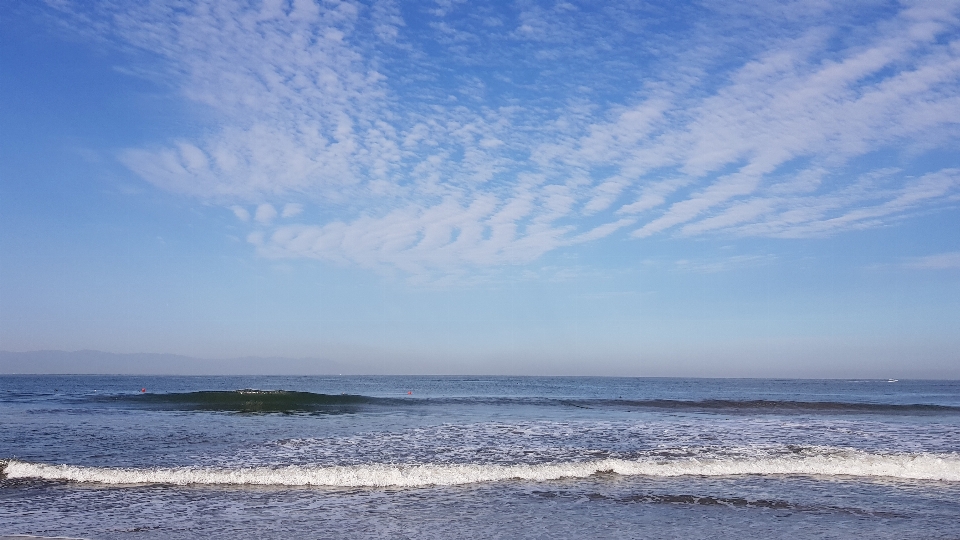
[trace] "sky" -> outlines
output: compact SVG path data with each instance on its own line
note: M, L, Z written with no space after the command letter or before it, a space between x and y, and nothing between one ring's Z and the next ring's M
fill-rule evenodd
M84 1L48 0L0 5L0 349L165 353L211 359L242 357L321 359L357 373L691 376L960 378L960 1L821 1L659 2L222 0Z

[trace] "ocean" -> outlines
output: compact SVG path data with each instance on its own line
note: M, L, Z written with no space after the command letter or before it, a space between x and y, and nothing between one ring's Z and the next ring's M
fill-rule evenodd
M430 377L426 376L232 377L38 376L0 376L0 535L99 539L174 538L743 538L960 538L960 381L705 379L552 377Z

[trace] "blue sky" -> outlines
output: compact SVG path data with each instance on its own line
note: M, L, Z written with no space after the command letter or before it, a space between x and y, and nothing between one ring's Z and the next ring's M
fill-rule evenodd
M357 372L751 376L960 377L960 2L536 2L90 1L53 0L0 7L0 349L22 351L47 349L178 353L210 359L255 355L326 358Z

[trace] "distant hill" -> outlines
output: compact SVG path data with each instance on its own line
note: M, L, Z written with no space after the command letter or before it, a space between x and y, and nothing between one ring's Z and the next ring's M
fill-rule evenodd
M92 350L70 351L45 350L41 351L20 352L0 351L0 374L93 374L168 375L317 375L336 374L342 372L342 367L335 362L314 358L246 357L227 359L200 359L181 355L153 353L132 353L120 354Z

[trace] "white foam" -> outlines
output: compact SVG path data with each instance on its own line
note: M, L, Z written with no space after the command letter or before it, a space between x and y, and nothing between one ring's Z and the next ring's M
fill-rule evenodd
M758 475L807 475L837 477L859 477L890 478L960 482L960 454L874 454L858 451L844 451L809 456L741 458L646 460L607 459L585 462L530 465L466 464L445 464L405 465L379 464L348 466L287 466L236 468L186 467L162 468L107 468L41 464L12 460L7 462L4 473L8 478L33 478L107 484L253 485L372 487L450 485L500 481L513 479L545 481L567 478L584 478L597 473L610 472L622 475L641 475L653 477Z

